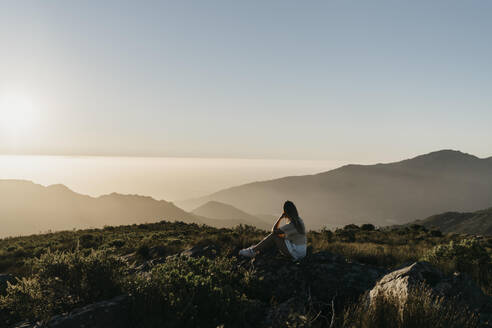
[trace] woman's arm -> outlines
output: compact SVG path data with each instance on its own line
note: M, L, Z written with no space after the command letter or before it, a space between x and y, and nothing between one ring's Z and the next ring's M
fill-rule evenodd
M276 232L274 231L278 230L279 225L282 218L284 218L285 214L284 212L277 220L273 226L271 230L272 232Z

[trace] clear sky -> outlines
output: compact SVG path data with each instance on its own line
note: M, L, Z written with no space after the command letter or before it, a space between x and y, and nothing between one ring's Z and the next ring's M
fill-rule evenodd
M444 148L458 149L482 157L492 156L492 41L492 1L177 1L2 1L0 8L0 154L21 154L229 157L244 158L312 159L360 161L407 157Z

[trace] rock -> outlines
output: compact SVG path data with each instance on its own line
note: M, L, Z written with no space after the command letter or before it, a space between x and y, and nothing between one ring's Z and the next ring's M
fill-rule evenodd
M262 284L258 288L258 298L268 304L272 299L277 305L267 311L265 326L284 327L290 312L305 313L308 308L317 312L322 311L324 316L330 315L332 300L337 311L342 311L343 307L347 302L355 300L372 288L380 277L388 272L384 269L364 264L349 262L341 256L326 252L321 252L310 255L301 261L293 262L292 260L276 256L258 256L253 260L246 259L241 262L244 267L251 270Z
M369 293L369 300L372 301L379 295L397 297L403 306L406 301L412 289L424 284L430 287L431 292L436 295L455 302L479 314L482 322L489 321L492 317L492 297L485 295L472 279L465 274L456 273L450 276L445 276L442 272L426 262L417 262L389 273L383 277Z
M369 296L371 301L381 294L388 296L393 296L399 298L403 303L408 299L408 294L411 289L424 282L432 286L442 280L442 273L430 264L425 262L417 262L398 270L391 272L384 276L370 292Z
M159 258L158 258L146 261L140 265L136 267L129 271L132 273L145 273L150 271L155 265L164 263L166 261L166 257L161 257Z
M196 246L187 250L181 252L180 254L181 256L196 257L202 257L202 256L206 257L210 259L214 259L218 255L220 251L218 247L212 244L208 245L202 246Z
M176 254L164 257L158 257L144 262L140 265L130 270L131 273L146 273L150 271L156 265L164 263L168 258L173 257L179 256L194 257L201 257L203 256L212 259L216 258L219 253L219 248L212 244L208 244L210 245L196 246ZM160 254L156 252L152 253Z
M166 255L167 251L166 247L162 246L163 245L160 245L152 247L149 250L149 254L150 258L153 258L162 257Z
M7 285L8 282L13 283L15 280L14 276L10 274L0 274L0 295L4 295L5 291L6 291Z
M109 300L97 302L75 310L66 315L58 315L51 318L47 324L43 325L36 323L22 323L14 327L16 328L42 328L46 327L55 328L105 328L109 327L128 328L132 327L129 315L129 305L127 297L122 295Z
M266 319L267 326L276 327L285 327L287 322L293 319L288 317L294 313L306 313L306 303L301 298L292 297L287 300L268 310L267 314Z

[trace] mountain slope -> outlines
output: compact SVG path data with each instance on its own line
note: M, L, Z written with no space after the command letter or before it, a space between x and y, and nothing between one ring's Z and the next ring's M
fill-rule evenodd
M212 218L220 220L229 221L252 225L264 229L270 229L274 222L268 223L255 216L251 215L232 206L224 203L213 201L211 201L193 210L192 213L196 215L201 216Z
M192 214L188 213L169 202L156 200L150 197L134 195L123 195L115 193L98 197L97 198L79 194L62 185L54 185L46 187L28 181L14 180L0 180L0 213L1 225L0 236L5 236L34 233L42 231L91 227L100 227L104 225L113 225L139 223L167 219L202 223Z
M448 212L432 216L423 220L417 220L415 223L429 227L436 227L445 232L453 232L474 234L483 235L492 235L492 208L481 210L481 211L460 213L461 212Z
M240 217L228 219L217 219L189 213L169 202L138 195L125 195L114 193L97 197L92 197L79 194L62 185L53 185L46 187L28 181L16 180L0 180L0 237L31 234L52 230L68 230L76 228L101 227L105 225L120 225L168 220L172 221L177 220L192 223L206 224L217 227L231 227L238 224L252 224L251 218Z
M280 211L284 201L289 199L295 202L299 209L301 215L310 228L329 227L351 223L364 223L369 222L380 225L401 224L444 211L468 211L489 206L492 198L492 158L482 159L458 151L444 150L393 163L370 165L349 165L333 170L313 175L287 177L273 180L247 184L223 190L203 198L177 203L184 208L195 207L212 200L227 203L246 212L275 214Z

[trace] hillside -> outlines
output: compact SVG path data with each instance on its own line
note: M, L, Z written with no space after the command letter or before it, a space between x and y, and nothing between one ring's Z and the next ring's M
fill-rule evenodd
M227 204L214 201L211 201L193 210L192 213L199 216L207 217L226 221L224 222L229 222L234 225L236 225L240 223L252 225L264 229L269 229L273 225L273 221L268 223L261 219L238 209L232 206Z
M368 222L379 225L388 225L405 223L445 211L470 211L489 206L492 198L492 158L481 159L475 156L452 150L443 150L394 163L370 165L349 165L333 170L313 175L295 176L247 184L223 190L202 198L179 202L179 206L190 209L210 201L224 202L247 212L275 214L279 212L283 203L287 199L294 201L306 223L312 228L340 226L352 222L360 224Z
M187 212L169 202L138 195L125 195L116 193L95 197L79 194L62 185L43 186L29 181L15 180L0 180L0 217L1 221L0 237L31 234L52 230L70 230L76 228L101 227L105 225L116 225L151 222L156 222L164 219L171 220L177 220L189 223L197 223L220 227L230 227L240 223L246 224L250 221L244 221L240 218L231 220L209 218Z
M453 232L492 236L492 208L486 209L474 212L447 212L429 217L423 220L417 220L415 223L429 227L435 227L444 232Z
M471 239L459 234L437 235L421 227L389 229L369 229L352 225L336 231L325 230L308 232L309 253L305 259L295 262L276 253L274 249L259 255L253 260L237 257L238 250L262 239L266 232L249 227L239 226L230 230L177 222L161 221L155 223L66 231L20 237L0 239L0 328L56 328L79 327L103 328L192 327L328 327L331 320L335 319L334 328L362 327L444 327L467 328L490 327L492 284L489 279L492 269L489 257L492 253L492 238ZM358 299L362 294L377 300L385 290L402 297L395 299L388 297L387 303L374 302L368 307L367 298ZM404 316L400 315L401 308L406 308ZM450 275L454 271L468 273ZM478 326L477 314L483 324ZM419 292L425 283L425 293Z

